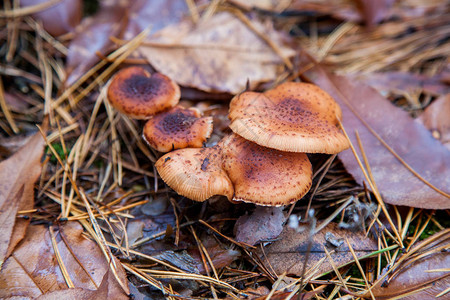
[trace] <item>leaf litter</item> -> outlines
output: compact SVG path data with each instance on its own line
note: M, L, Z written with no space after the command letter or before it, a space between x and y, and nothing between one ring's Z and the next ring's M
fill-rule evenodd
M0 244L0 267L5 260L24 236L30 220L29 218L16 218L17 212L33 209L34 205L34 185L41 173L41 161L44 151L44 140L40 134L36 133L21 149L8 159L0 162L0 211L2 212L0 216L0 224L2 232L2 238Z
M343 112L343 127L349 129L350 140L355 147L359 144L355 133L359 134L363 149L356 149L360 158L363 150L367 156L373 179L386 203L431 209L450 209L449 193L450 179L450 153L440 142L433 138L427 129L413 120L407 113L394 106L373 89L363 84L349 80L345 77L330 74L320 65L316 65L303 74L307 79L317 84L333 96L340 105ZM346 168L358 182L362 183L366 179L351 150L345 150L339 156ZM421 179L404 165L407 164L424 179ZM310 60L304 60L303 65L316 64ZM425 181L441 191L439 192L429 186ZM404 162L399 160L392 152L396 153ZM393 150L391 151L383 143L384 142Z
M354 3L317 1L314 6L298 6L305 2L266 3L265 11L254 9L251 2L140 1L120 7L106 6L104 1L92 19L85 18L74 34L53 38L28 16L45 8L39 6L26 10L9 5L0 15L6 55L1 70L6 95L26 99L26 107L14 106L15 99L1 97L2 146L18 137L15 125L25 137L49 111L50 127L45 133L47 146L40 178L33 182L35 206L25 211L13 205L7 208L19 211L16 222L28 218L27 235L8 256L0 275L2 284L11 286L9 267L15 263L28 292L43 298L124 298L128 292L124 268L135 296L172 299L227 298L285 299L299 296L306 298L373 297L446 295L447 274L442 265L448 243L445 230L448 226L445 198L419 181L390 182L390 189L399 189L399 202L391 202L383 184L397 174L406 174L401 164L382 178L377 177L377 151L386 149L364 134L364 126L346 124L352 118L345 115L342 121L356 149L366 156L348 175L349 161L323 155L311 155L315 173L312 191L295 205L271 213L247 204L234 205L217 198L202 204L178 196L159 179L152 163L161 155L143 145L140 135L143 124L116 113L105 100L105 83L117 67L130 64L152 64L153 68L173 75L183 87L187 107L195 106L215 118L214 138L207 142L212 147L228 130L227 99L247 88L263 91L287 80L305 79L336 85L347 98L366 99L372 109L363 119L369 122L371 115L378 115L374 128L380 134L387 129L406 128L420 137L416 142L408 136L395 141L385 138L406 160L409 156L397 149L410 144L411 155L423 159L416 150L424 147L426 156L443 148L434 132L441 121L429 125L430 133L400 109L417 117L429 104L438 106L446 91L445 9L437 2L412 1L396 2L387 10L381 2L364 16ZM418 167L412 163L413 169L442 189L436 181L445 181L445 164L436 173L433 165ZM301 216L299 227L316 228L318 234L311 236L308 229L300 233L283 224L288 215ZM365 86L356 86L355 75L381 89L399 109ZM299 47L307 50L322 63L315 67ZM47 249L40 265L34 265L40 254L35 248ZM88 279L85 270L94 270L95 280ZM287 266L284 259L303 257ZM362 169L367 169L367 177L354 175ZM361 148L354 136L355 128L360 134ZM86 258L86 246L97 254ZM163 6L159 13L149 7L154 4ZM425 201L414 200L418 189ZM48 271L48 283L38 276ZM369 31L361 22L376 24ZM45 287L36 289L35 277ZM418 243L429 234L428 244ZM431 120L447 120L434 114ZM152 29L134 36L149 25ZM440 209L435 212L414 206ZM5 236L5 244L16 243ZM329 75L332 70L345 77ZM407 280L413 272L417 281ZM383 200L394 204L386 208ZM175 38L185 33L186 40ZM427 177L429 172L435 172L434 178Z

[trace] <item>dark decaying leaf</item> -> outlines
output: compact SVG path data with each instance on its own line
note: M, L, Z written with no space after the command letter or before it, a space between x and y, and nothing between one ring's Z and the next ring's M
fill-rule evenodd
M396 268L387 279L374 286L372 291L376 299L391 299L400 296L404 299L412 300L427 299L435 299L438 294L442 292L450 286L450 274L446 268L450 265L450 253L447 251L450 239L450 230L438 233L430 237L418 244L410 250L416 252ZM442 297L442 299L448 299L448 294ZM370 294L365 296L370 298ZM439 234L439 238L435 239Z
M34 184L38 178L41 172L41 159L43 154L45 142L40 133L37 133L15 154L8 159L0 163L0 228L1 232L0 239L0 267L24 235L30 220L16 217L18 211L32 209L34 204Z
M224 249L224 247L218 244L216 240L210 236L202 239L202 243L203 243L209 256L210 256L214 266L217 270L231 265L231 263L240 257L240 253L238 250L228 249ZM205 274L207 270L206 270L201 258L200 254L197 248L189 250L191 257L195 260L197 264L196 266L200 273ZM212 271L210 266L211 265L207 264L208 272Z
M303 67L308 66L308 70L304 75L306 79L318 85L332 96L341 106L343 113L343 124L360 157L362 157L355 134L358 132L376 184L385 202L391 204L430 209L450 209L450 199L432 189L405 167L369 130L368 125L414 170L430 183L448 194L450 190L450 152L440 142L433 138L430 132L422 125L415 121L403 110L394 106L371 87L344 77L330 74L320 65L314 63L307 55L302 55ZM348 171L361 184L366 180L350 149L338 154Z
M38 225L28 227L25 237L12 254L5 262L0 274L0 298L17 296L35 298L47 293L58 291L59 298L72 299L73 291L68 289L55 255L52 244L49 231L45 226ZM72 222L60 227L59 231L55 230L57 245L61 258L75 287L80 291L80 295L89 295L90 291L99 290L98 293L114 294L114 299L128 299L115 278L109 274L110 266L97 244L82 235L83 229L77 222ZM126 283L126 277L125 272L117 260L117 272L122 282ZM67 243L62 239L60 235L63 235ZM88 297L76 299L91 299Z
M379 22L385 19L387 15L395 0L358 0L357 2L359 6L361 14L367 26L372 27Z
M55 37L73 31L80 22L82 16L83 4L82 0L62 0L60 2L33 15L37 20L41 22L45 30ZM19 4L24 7L41 4L49 1L47 0L21 0Z
M244 89L248 80L254 86L261 82L273 80L276 76L283 59L246 25L230 12L217 13L207 20L194 25L191 20L186 19L177 24L170 25L147 39L140 51L158 71L170 77L180 85L197 88L206 91L237 93ZM287 58L294 54L293 50L283 45L281 35L272 28L252 19L252 25L271 40L278 45L283 56Z
M332 266L326 257L325 248L330 252L336 250L330 254L336 266L340 266L354 259L347 245L343 239L347 237L358 257L368 254L371 252L378 250L376 243L361 232L354 232L338 228L337 223L331 223L313 236L311 250L307 264L307 270L311 268L320 260L325 257L325 261L314 270L319 274L332 270ZM286 226L281 234L276 241L264 248L264 254L260 252L259 253L263 261L269 263L277 274L281 274L284 272L300 276L302 272L308 247L309 234L308 230L300 232ZM329 236L333 237L332 241L341 241L340 246L336 247L335 242L331 243Z
M418 119L426 128L431 131L432 135L442 143L446 147L450 150L450 94L442 96L435 100L432 104L427 107L423 113Z
M256 206L255 210L251 215L245 214L238 219L235 225L236 237L236 241L248 244L253 245L261 241L268 241L277 238L283 229L283 224L286 219L282 207L270 207Z

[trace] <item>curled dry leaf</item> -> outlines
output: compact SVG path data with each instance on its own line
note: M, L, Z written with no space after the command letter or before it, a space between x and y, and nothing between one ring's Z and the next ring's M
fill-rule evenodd
M315 266L321 259L326 258L318 267L313 269L317 275L332 270L332 266L326 255L324 248L331 252L331 256L336 266L341 266L353 260L353 257L346 243L331 243L329 237L331 233L334 240L339 240L347 237L355 252L358 257L368 254L374 251L378 250L376 242L365 236L363 232L351 232L347 230L340 229L336 223L331 223L313 236L311 250L307 264L307 271ZM303 232L298 232L290 227L286 226L281 234L275 242L265 247L264 253L258 252L264 262L268 261L278 275L285 272L299 276L301 275L308 247L309 231L306 227ZM335 252L330 251L335 250Z
M255 211L250 215L245 214L238 219L235 225L236 237L236 241L248 244L253 245L261 241L273 240L279 236L283 229L283 223L285 222L286 218L283 212L283 207L270 207L256 206Z
M432 104L427 107L422 115L418 119L424 126L430 130L432 134L436 139L440 140L442 144L450 150L450 93L435 100Z
M36 133L19 151L8 159L0 163L0 229L2 233L0 236L0 267L24 235L30 220L16 217L18 211L32 209L34 204L34 184L38 178L41 172L41 160L44 150L45 143L40 133Z
M58 3L34 14L34 18L41 22L45 30L55 37L73 31L78 24L80 23L83 11L83 4L82 0L63 0ZM19 4L24 7L36 5L48 2L48 0L21 0Z
M278 68L282 63L282 58L246 25L231 13L220 12L203 22L194 25L191 20L184 20L177 24L171 25L148 38L141 48L141 52L158 71L170 77L181 85L196 88L207 91L229 92L235 94L243 90L247 81L254 85L264 81L272 80L276 77ZM252 20L252 25L276 44L280 45L280 50L283 56L287 58L294 54L293 50L283 45L280 33L256 20Z
M29 227L22 242L5 262L0 274L0 298L19 296L26 298L35 298L57 290L60 298L68 298L74 292L68 289L55 255L51 240L50 234L47 228L39 225ZM54 232L59 252L63 263L66 268L75 288L80 292L80 296L96 290L101 293L107 288L106 294L115 299L128 299L113 275L111 277L109 264L97 244L82 235L83 229L77 222L70 222ZM127 282L125 272L118 261L116 261L118 275L123 283ZM67 243L62 239L60 235L63 235ZM92 299L90 298L80 298L76 299Z
M434 186L448 194L450 186L450 152L440 142L433 138L429 131L423 126L414 120L403 110L394 106L371 87L351 80L343 76L332 75L321 65L315 63L306 53L302 58L303 62L300 68L308 66L304 76L307 80L318 85L330 94L339 103L343 113L342 122L360 158L362 159L355 133L358 132L368 160L375 183L385 202L391 204L430 209L450 209L450 199L444 195L437 192L427 185L409 170L381 143L373 133L374 132L384 140L409 166ZM366 179L351 150L340 152L339 156L347 170L361 185Z
M409 256L406 260L393 267L396 269L385 280L381 281L373 287L372 291L377 300L390 299L400 296L405 296L401 299L415 300L428 299L435 299L436 296L445 290L450 286L450 273L447 268L450 264L450 253L444 249L448 249L448 242L450 238L450 230L437 233L416 245L407 253L402 256ZM368 292L365 297L370 298ZM448 292L442 299L448 296Z

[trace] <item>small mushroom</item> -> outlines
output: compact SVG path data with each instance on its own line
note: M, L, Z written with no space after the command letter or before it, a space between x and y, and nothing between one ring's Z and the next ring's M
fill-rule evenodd
M223 167L234 185L234 195L233 200L247 202L267 206L276 206L287 205L296 201L303 197L310 189L312 182L312 167L306 153L285 152L265 147L260 146L241 137L235 134L231 134L223 139L220 144L223 152Z
M305 153L284 152L260 146L235 134L231 134L223 139L215 146L211 148L189 149L182 149L166 154L157 161L155 165L162 179L178 193L196 201L204 201L214 195L225 195L231 202L240 201L254 203L259 205L272 206L286 205L298 200L308 192L312 181L312 167Z
M163 152L167 152L172 150L190 147L199 149L211 134L213 129L213 117L201 117L199 110L192 108L185 109L179 105L167 111L160 113L152 118L144 125L143 136L149 145L158 151Z
M342 113L339 106L329 94L313 84L288 82L280 85L263 93L245 92L234 97L230 104L229 117L231 121L230 128L239 135L262 146L284 151L297 152L334 154L343 151L349 147L348 141L341 132L338 123L338 118L341 118Z
M116 73L111 82L108 88L107 96L109 101L113 107L125 114L133 118L140 119L147 119L159 112L166 110L174 106L179 102L180 96L180 89L178 85L168 77L162 74L158 73L151 74L142 67L135 66L123 69Z
M203 201L215 195L225 195L228 199L232 198L234 191L232 183L222 167L221 149L217 146L209 148L189 148L177 150L169 153L163 156L157 161L155 165L162 179L167 184L179 194L196 201Z

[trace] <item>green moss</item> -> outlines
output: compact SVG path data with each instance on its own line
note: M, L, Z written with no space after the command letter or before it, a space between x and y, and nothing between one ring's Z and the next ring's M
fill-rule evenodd
M59 157L63 162L65 160L65 156L63 148L61 143L54 143L56 144L52 144L52 146ZM48 146L46 146L45 153L48 153L50 156L50 162L54 164L58 164L58 160Z

